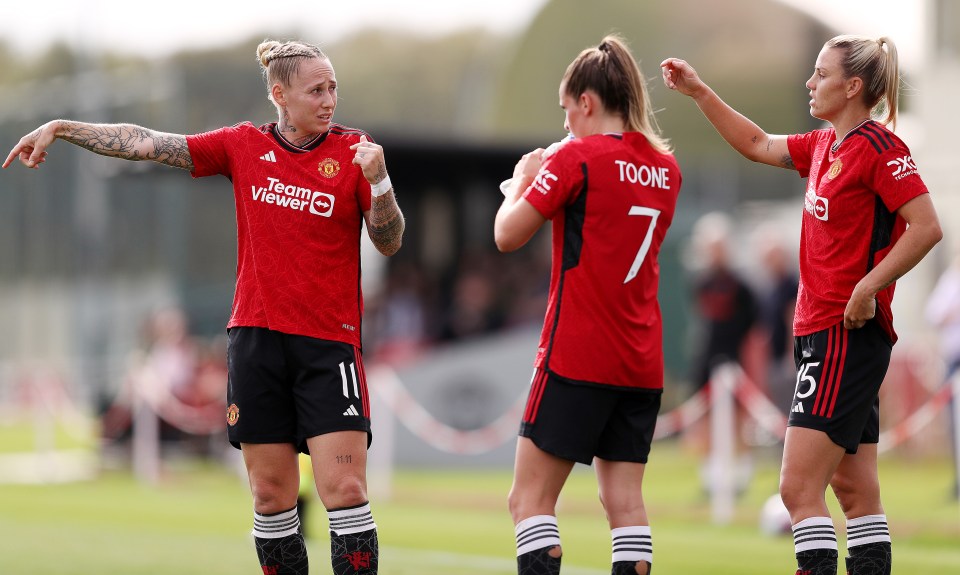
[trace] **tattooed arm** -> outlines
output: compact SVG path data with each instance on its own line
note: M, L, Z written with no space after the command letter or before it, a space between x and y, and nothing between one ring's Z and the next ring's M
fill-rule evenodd
M360 141L349 147L356 152L353 163L361 168L364 176L373 188L379 188L383 193L378 195L371 190L371 209L364 213L369 236L377 250L384 255L389 256L395 254L400 248L405 227L405 221L396 200L392 184L386 191L381 188L390 184L384 158L383 148L374 142L368 141L365 136L361 136Z
M47 149L55 139L61 139L101 155L135 161L148 160L191 171L194 167L187 145L185 136L159 132L131 124L93 124L64 120L53 120L23 137L11 151L1 167L6 168L17 158L27 167L36 168L45 161Z
M405 223L403 215L396 201L394 192L392 188L387 192L379 197L371 197L371 209L365 213L367 227L369 236L377 250L384 255L389 256L395 254L401 246Z

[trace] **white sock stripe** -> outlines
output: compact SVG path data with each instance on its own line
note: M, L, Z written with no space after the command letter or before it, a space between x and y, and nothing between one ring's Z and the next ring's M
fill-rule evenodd
M548 537L559 538L559 530L554 526L539 526L527 530L516 536L516 540L517 546L522 546L527 544L533 540Z
M611 533L613 553L611 562L630 562L645 561L652 564L652 538L650 526L632 526L612 529Z
M858 527L864 525L882 523L886 526L887 520L885 514L879 514L875 515L867 515L847 520L846 524L848 529L852 527Z
M847 532L848 538L873 534L885 534L889 535L889 531L888 527L885 523L872 526L865 526L857 528L848 529Z
M792 527L796 553L816 549L838 550L835 528L830 518L824 517L812 517L800 521Z
M525 530L538 525L550 525L557 526L558 524L555 516L545 515L535 515L537 516L532 516L525 519L516 524L515 529L515 533L518 534Z
M519 556L529 552L548 547L560 545L559 529L557 523L556 516L540 515L530 517L519 522L515 527L517 554Z
M266 539L277 539L292 535L298 532L300 527L300 521L295 508L294 509L274 515L262 515L255 512L254 517L254 527L252 533L255 537Z
M263 523L267 523L277 521L281 521L298 516L296 507L295 507L288 510L273 514L266 514L266 515L254 512L254 520Z
M651 536L651 530L649 526L632 526L630 527L625 527L615 528L611 530L611 535L613 539L621 536L634 535L640 535Z
M376 529L376 525L374 521L368 503L357 508L342 510L328 511L328 516L329 528L336 535L344 535L358 533L371 530Z
M355 507L343 509L328 510L328 517L331 519L339 519L345 517L355 516L366 513L370 515L371 511L369 503L365 503L365 504Z
M793 531L795 532L799 529L816 526L833 528L833 521L828 517L810 517L797 523L792 526Z
M874 535L866 536L848 539L847 544L848 549L850 548L873 543L879 543L883 542L888 543L892 543L889 534L876 534Z
M889 530L885 514L875 514L854 518L847 521L847 548L876 543L890 543L891 541Z

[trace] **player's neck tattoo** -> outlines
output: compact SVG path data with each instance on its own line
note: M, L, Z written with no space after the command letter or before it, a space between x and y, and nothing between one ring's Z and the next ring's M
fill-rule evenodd
M282 118L280 124L280 133L296 133L296 128L290 124L289 114L288 110L284 107Z

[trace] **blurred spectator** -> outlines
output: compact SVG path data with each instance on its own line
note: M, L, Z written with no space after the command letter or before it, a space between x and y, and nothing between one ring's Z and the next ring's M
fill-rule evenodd
M692 244L694 262L697 269L694 281L695 312L701 321L701 333L697 343L692 381L696 391L708 384L712 370L722 363L732 361L742 365L743 344L758 318L757 301L751 289L733 268L730 256L731 226L726 216L718 213L711 213L702 217L694 226Z
M927 302L925 313L927 321L939 330L940 350L946 366L947 379L957 374L960 369L960 241L955 243L953 256L949 266L943 271ZM959 399L951 397L949 408L951 427L952 451L955 457L957 450L955 429L958 422L954 418L954 403ZM954 477L953 497L960 497L960 478Z
M734 269L731 261L730 246L732 233L730 220L721 213L710 213L701 217L694 225L691 242L691 263L695 266L694 293L695 312L701 323L693 365L692 382L696 393L709 383L713 370L724 363L732 362L744 367L748 337L757 323L758 313L756 298L748 285ZM704 418L688 428L684 436L685 444L703 458L710 452L709 419ZM744 491L752 473L752 465L743 445L743 432L736 433L738 457L736 475L738 491ZM719 471L718 467L730 462L705 460L701 468L701 479L704 489L708 491ZM737 430L745 420L738 402Z
M415 357L429 342L427 301L425 278L417 266L409 262L399 261L389 269L381 296L378 301L371 302L373 307L367 314L370 331L364 331L370 342L371 356L375 355L378 360L396 363Z
M462 265L453 281L449 304L446 310L442 313L439 329L439 341L446 341L490 333L503 326L504 316L495 279L501 276L495 264L489 257L494 254L488 252L483 254L465 254L462 259Z
M796 303L798 286L798 266L787 250L782 234L768 226L758 230L755 243L764 275L764 288L759 295L761 324L764 330L769 362L766 369L767 390L775 404L782 408L783 413L788 413L794 390L796 368L793 356L793 346L794 342L792 326Z

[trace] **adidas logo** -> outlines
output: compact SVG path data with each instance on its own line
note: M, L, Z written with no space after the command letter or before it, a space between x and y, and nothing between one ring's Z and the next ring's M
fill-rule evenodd
M276 163L276 159L273 149L266 154L262 156L260 156L260 159L266 161Z
M359 416L359 413L353 404L351 404L347 410L342 414L345 416Z
M804 413L803 407L803 403L798 402L791 410L791 412L796 413Z

